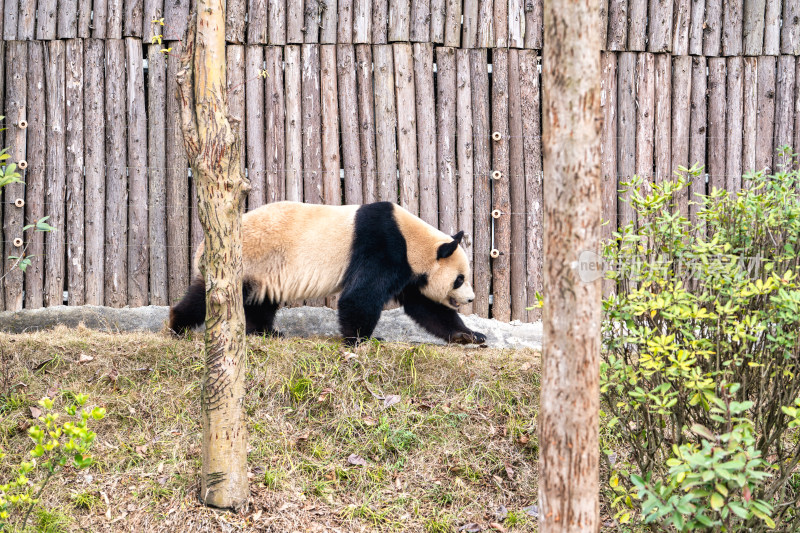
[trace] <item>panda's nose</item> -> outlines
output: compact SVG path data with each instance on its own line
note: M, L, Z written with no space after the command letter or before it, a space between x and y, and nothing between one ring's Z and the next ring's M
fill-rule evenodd
M472 303L474 300L474 298L470 298L469 300L468 298L468 303Z

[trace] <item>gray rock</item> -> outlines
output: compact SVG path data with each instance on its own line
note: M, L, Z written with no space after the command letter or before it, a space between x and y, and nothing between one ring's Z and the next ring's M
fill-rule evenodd
M111 332L138 331L158 332L165 328L168 315L168 307L152 306L133 308L113 308L87 305L83 306L59 306L14 312L0 312L0 331L19 333L51 328L60 324L72 327L82 324L88 328ZM526 348L541 349L542 335L542 323L522 323L518 321L507 323L472 315L464 317L465 324L472 329L486 334L488 346L496 348ZM336 312L330 308L298 307L281 309L276 316L276 328L289 337L337 337L339 333ZM420 328L400 308L383 311L374 335L389 341L442 344L442 340L432 336Z

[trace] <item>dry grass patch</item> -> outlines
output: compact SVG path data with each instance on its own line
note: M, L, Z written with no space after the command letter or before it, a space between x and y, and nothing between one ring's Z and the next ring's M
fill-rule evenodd
M61 398L68 392L88 392L91 403L107 408L107 418L94 425L98 435L93 451L98 463L87 471L70 471L52 484L35 519L39 531L365 531L448 532L472 522L488 528L502 505L508 512L500 527L512 531L534 531L536 522L523 509L536 502L536 441L534 427L537 409L539 356L536 352L375 343L350 353L336 341L250 338L247 407L250 435L251 503L238 514L209 510L197 503L200 442L199 403L202 372L202 339L177 339L161 334L105 334L83 329L60 328L50 332L0 336L0 444L13 460L23 457L30 443L25 431L32 421L29 407L45 394Z

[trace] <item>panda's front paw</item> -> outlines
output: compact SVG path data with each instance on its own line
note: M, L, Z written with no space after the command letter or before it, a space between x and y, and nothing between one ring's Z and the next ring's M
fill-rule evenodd
M486 342L486 337L484 334L477 332L457 332L452 334L450 338L450 343L465 344L482 344Z

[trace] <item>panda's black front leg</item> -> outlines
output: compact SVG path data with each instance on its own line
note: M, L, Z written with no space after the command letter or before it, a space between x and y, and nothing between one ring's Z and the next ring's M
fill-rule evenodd
M463 344L483 344L486 340L486 335L470 330L463 322L456 310L433 301L425 297L416 286L408 285L397 298L404 307L404 311L417 323L432 334L448 342Z
M342 293L337 303L340 328L345 344L352 346L371 336L379 320L384 303L379 298L365 290L349 289Z

